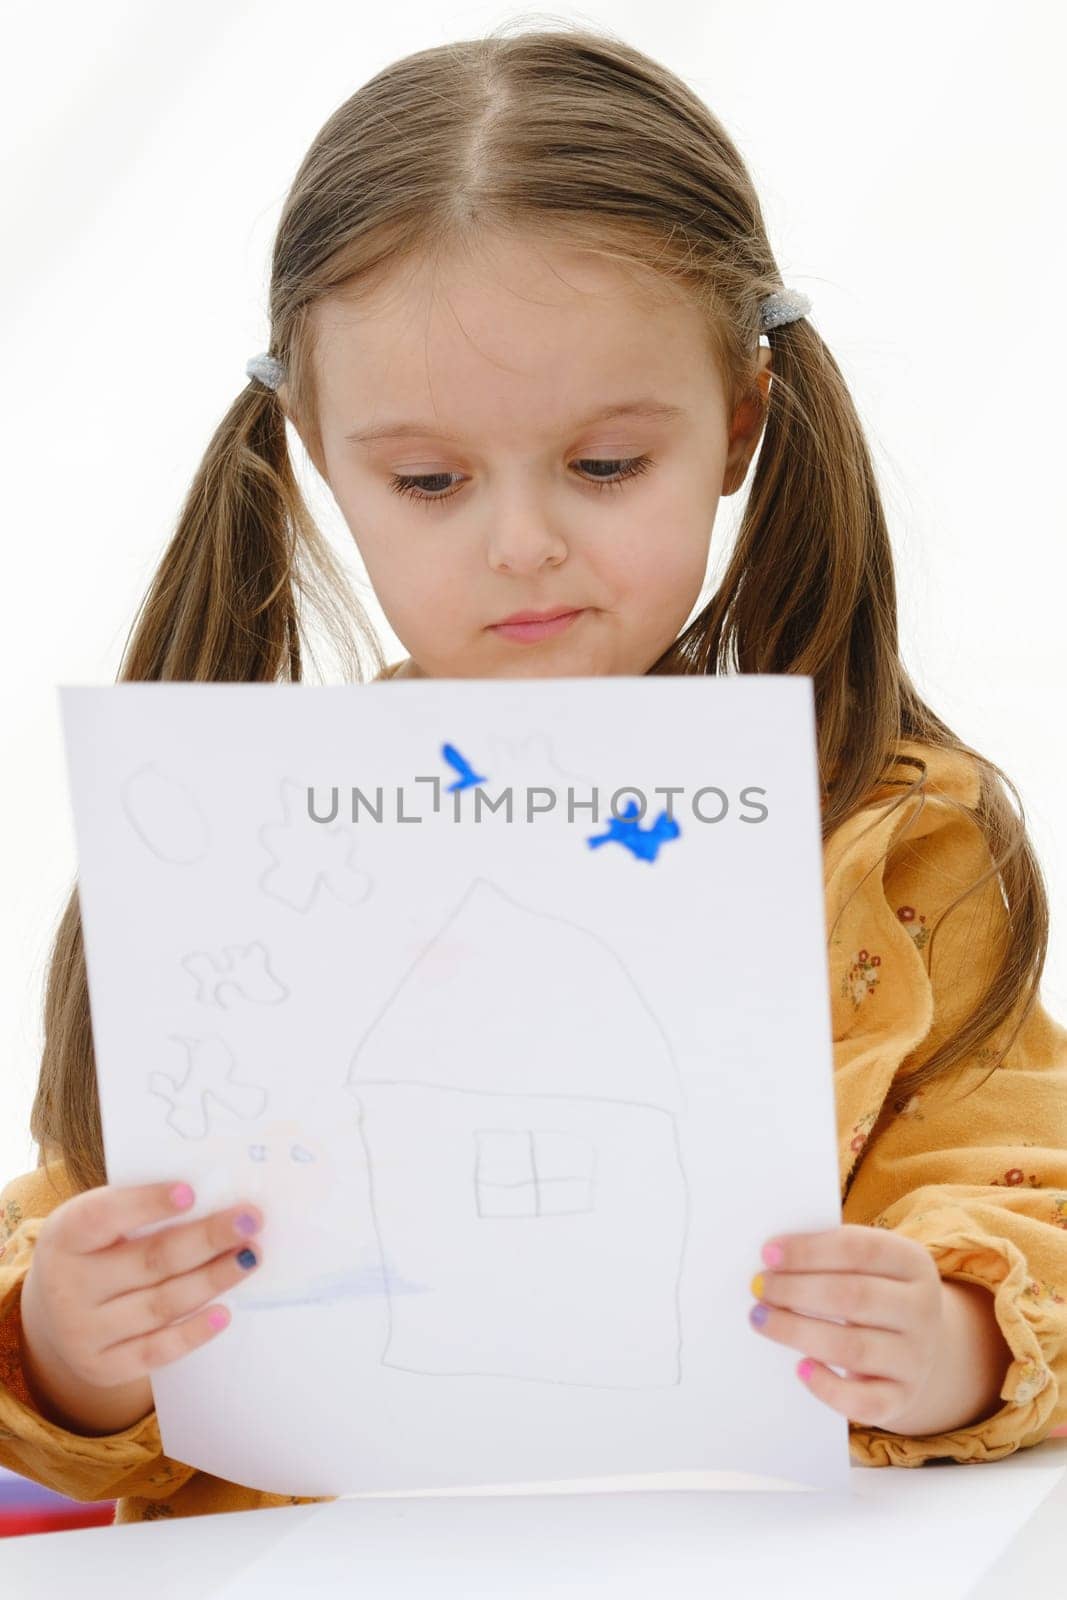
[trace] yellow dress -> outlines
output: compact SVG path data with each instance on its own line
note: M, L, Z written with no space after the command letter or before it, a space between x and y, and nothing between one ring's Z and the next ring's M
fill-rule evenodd
M990 853L971 813L979 795L974 760L905 741L900 751L923 756L928 769L926 798L910 797L889 815L884 802L900 791L883 790L824 843L824 864L842 1221L895 1229L927 1246L943 1276L987 1285L1011 1356L997 1411L971 1426L921 1438L849 1422L850 1448L856 1464L916 1466L937 1457L963 1462L995 1460L1040 1441L1067 1420L1067 1031L1036 1003L1001 1068L989 1075L988 1049L978 1051L948 1092L938 1084L896 1099L891 1080L906 1060L913 1067L960 1024L1007 930L1002 896L990 880L949 917L932 943L927 933L949 901L990 866ZM79 1501L117 1499L116 1521L125 1522L308 1502L232 1484L163 1455L155 1412L114 1436L78 1436L39 1415L24 1385L19 1356L19 1295L42 1219L69 1194L61 1163L17 1177L0 1192L0 1463ZM752 1150L752 1171L758 1174L762 1155Z

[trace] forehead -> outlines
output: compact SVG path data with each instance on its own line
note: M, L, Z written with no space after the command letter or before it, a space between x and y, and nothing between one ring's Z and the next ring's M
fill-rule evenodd
M582 414L617 396L654 391L684 406L710 402L722 393L704 316L678 287L653 271L552 242L496 239L474 252L407 262L379 276L372 287L334 296L314 307L315 367L324 414L337 413L350 428L371 427L385 415L435 416L464 422L478 413L486 424L559 413Z

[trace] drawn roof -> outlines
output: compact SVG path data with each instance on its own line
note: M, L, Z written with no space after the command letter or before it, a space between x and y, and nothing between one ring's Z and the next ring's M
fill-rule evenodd
M351 1058L348 1082L405 1082L499 1094L589 1096L681 1110L684 1100L674 1056L663 1028L625 965L605 940L577 923L525 907L487 879L477 877L374 1019Z

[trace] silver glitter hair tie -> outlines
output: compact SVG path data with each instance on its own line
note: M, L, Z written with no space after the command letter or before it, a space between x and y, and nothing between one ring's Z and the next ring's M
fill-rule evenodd
M812 302L808 297L797 291L785 288L766 297L760 304L760 332L766 332L776 327L791 323L805 316L812 308Z
M794 290L784 289L767 296L760 304L760 331L765 332L800 319L812 309L812 302L808 297ZM245 369L248 377L256 379L272 390L276 390L285 379L285 368L282 362L267 352L249 358Z
M276 390L285 379L285 368L281 361L266 352L249 358L245 369L248 377L257 379L272 390Z

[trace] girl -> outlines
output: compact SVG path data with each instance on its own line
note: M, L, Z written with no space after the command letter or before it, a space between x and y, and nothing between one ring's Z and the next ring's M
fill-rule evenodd
M1042 1440L1067 1418L1067 1033L1039 1003L1048 911L1039 865L995 765L967 747L921 698L899 658L891 545L868 450L839 368L807 317L808 301L783 288L749 175L721 124L679 78L614 38L569 27L461 42L420 52L383 70L329 117L301 165L279 222L270 291L271 345L209 443L119 671L124 680L300 681L304 669L300 601L316 603L357 681L393 675L298 491L287 447L287 418L336 498L391 624L409 651L399 676L460 678L741 672L810 674L816 696L843 1222L836 1229L769 1239L753 1286L753 1335L804 1356L797 1369L817 1400L849 1418L853 1459L867 1465L992 1461ZM73 892L59 926L46 988L44 1058L31 1121L42 1163L2 1193L6 1245L0 1263L0 1461L79 1499L118 1499L120 1522L279 1503L282 1498L220 1481L162 1454L148 1374L221 1332L229 1313L211 1300L255 1267L262 1216L251 1205L182 1224L187 1184L116 1188L105 1181L78 899ZM761 440L737 544L720 587L696 615L719 496L740 489ZM134 1240L142 1224L172 1216L175 1226Z

